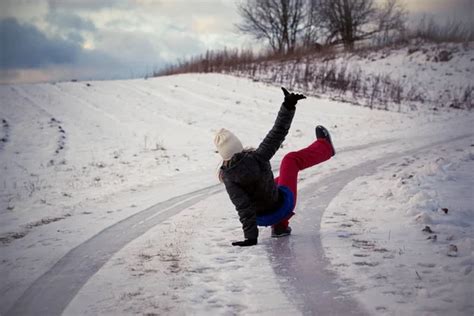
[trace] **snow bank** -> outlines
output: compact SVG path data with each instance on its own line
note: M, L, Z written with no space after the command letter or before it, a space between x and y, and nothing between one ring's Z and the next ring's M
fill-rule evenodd
M381 168L375 176L362 177L350 183L332 203L324 214L322 221L323 246L334 268L349 285L345 289L356 296L371 310L378 314L441 315L470 315L474 313L474 307L472 303L474 252L474 200L473 196L474 178L472 172L474 168L474 141L472 137L464 140L445 144L419 155L402 159Z

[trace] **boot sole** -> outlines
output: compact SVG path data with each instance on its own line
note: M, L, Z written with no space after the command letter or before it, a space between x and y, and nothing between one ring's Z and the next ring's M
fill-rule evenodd
M290 233L282 233L284 234L275 235L271 235L272 238L278 238L288 236L292 234Z
M336 153L334 146L332 142L331 136L328 130L324 127L320 125L317 126L321 126L324 130L326 130L328 136L323 138L324 139L326 139L330 144L333 152L332 155L333 157Z

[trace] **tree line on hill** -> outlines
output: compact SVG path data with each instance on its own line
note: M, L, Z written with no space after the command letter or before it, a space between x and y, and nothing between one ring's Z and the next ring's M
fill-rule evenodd
M236 26L242 32L250 35L256 39L266 41L274 52L283 53L290 53L299 47L317 47L330 44L342 44L347 48L352 49L356 41L371 39L375 37L383 38L392 36L396 33L403 33L405 28L407 12L399 0L386 0L382 3L371 0L247 0L238 4L238 11L242 19L241 23Z

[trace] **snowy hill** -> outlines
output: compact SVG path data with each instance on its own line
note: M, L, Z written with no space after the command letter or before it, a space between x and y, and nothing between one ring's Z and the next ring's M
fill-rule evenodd
M230 66L225 72L274 84L279 84L300 89L310 94L349 102L360 105L394 111L403 112L419 109L444 111L454 108L472 109L474 105L473 79L474 73L474 43L432 43L419 40L411 40L410 42L399 45L376 48L372 47L362 48L353 52L323 51L319 53L286 58L282 60L245 65Z
M193 313L304 313L312 308L307 301L295 299L300 294L290 279L294 276L289 272L278 273L280 244L270 239L267 230L263 228L258 246L246 250L231 248L230 241L241 237L240 226L233 207L217 182L216 172L220 162L212 143L214 132L223 126L235 132L245 145L256 146L271 126L282 99L280 88L249 80L218 74L189 74L141 80L77 82L0 86L2 130L0 148L0 165L3 183L0 199L1 285L0 314L19 307L23 301L36 302L28 295L37 295L40 280L59 267L66 254L87 245L87 258L98 258L103 251L108 253L88 278L82 277L80 287L58 304L58 310L66 314ZM301 174L302 201L317 196L318 183L337 174L342 191L326 196L329 210L320 209L321 228L304 234L304 223L310 221L315 211L308 203L300 202L293 223L294 235L288 239L298 245L320 233L326 253L318 252L336 273L341 286L336 290L351 299L355 290L360 291L357 301L368 312L400 313L417 311L443 314L451 309L459 314L473 311L466 293L473 276L472 194L473 146L473 113L464 110L428 111L401 113L373 110L326 99L309 98L299 104L290 133L273 162L276 168L285 153L305 146L314 139L314 125L323 124L331 131L339 154L331 161ZM396 244L384 244L387 253L399 259L374 261L360 260L350 252L354 240L375 241L373 224L386 235L401 225ZM132 228L139 230L112 251L99 248L108 245L93 242L111 227L129 223L122 233L126 236ZM373 307L369 301L374 294L365 290L372 282L389 287L382 303ZM407 270L420 266L416 258L421 252L427 257L417 274L397 275L383 273L402 263ZM160 204L164 213L181 203L189 203L168 217L160 219L149 207ZM429 224L442 242L427 240L421 229ZM350 222L329 220L341 214L363 224L347 226ZM440 301L433 312L424 304L434 299ZM405 249L416 240L418 246L411 251L397 251L401 247ZM446 254L451 244L457 247L456 253ZM348 256L341 265L340 253ZM377 273L386 277L373 280ZM449 285L457 286L451 294ZM400 283L410 288L409 294Z

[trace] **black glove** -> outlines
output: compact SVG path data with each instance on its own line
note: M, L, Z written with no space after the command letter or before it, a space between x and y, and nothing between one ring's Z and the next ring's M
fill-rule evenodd
M288 110L295 110L295 106L299 100L307 98L302 94L289 93L284 87L281 87L282 90L285 96L283 104Z
M238 246L243 247L256 245L257 243L257 239L247 239L243 241L232 242L232 246Z

